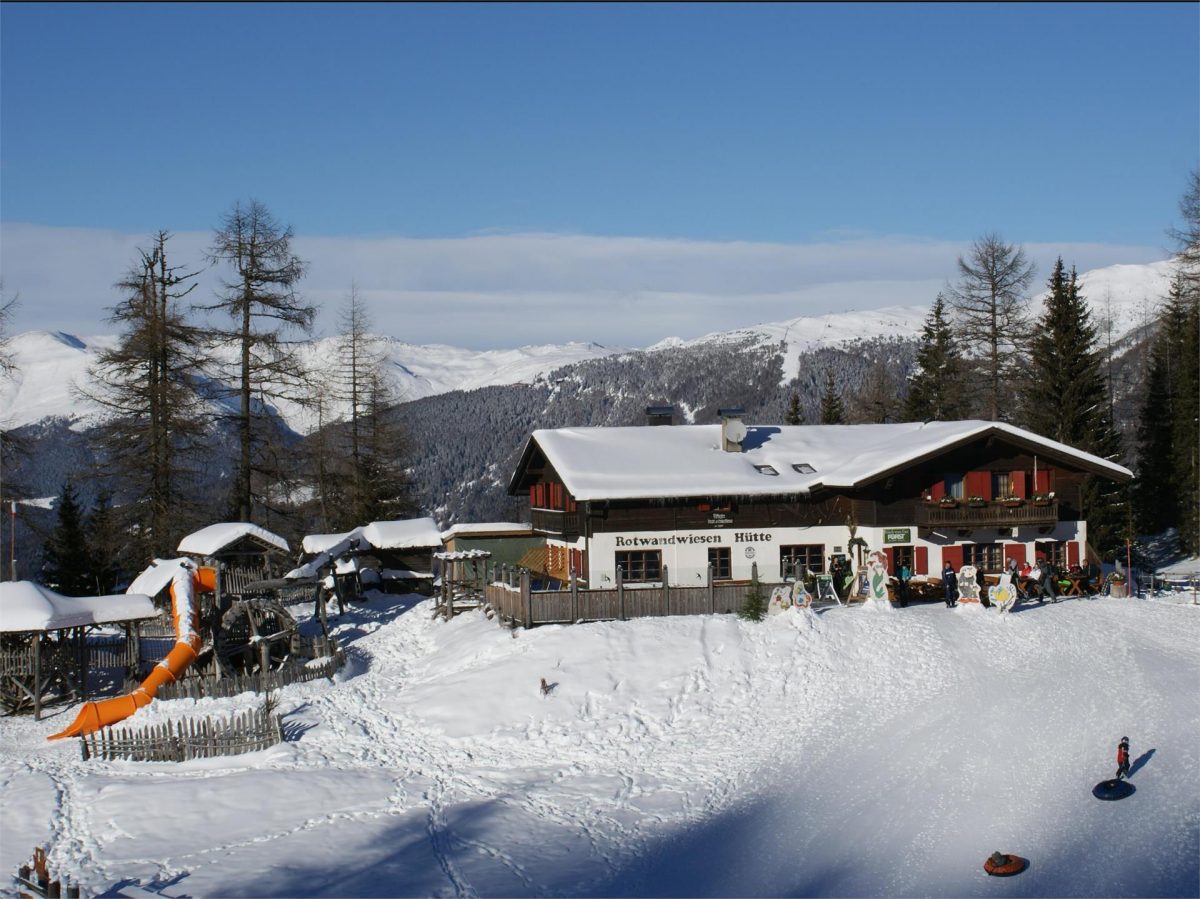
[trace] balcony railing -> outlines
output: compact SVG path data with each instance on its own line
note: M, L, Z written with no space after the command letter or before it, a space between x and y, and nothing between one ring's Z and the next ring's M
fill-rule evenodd
M1046 503L1036 503L1025 501L1018 505L1008 505L996 502L987 502L981 505L974 505L962 500L957 506L946 506L934 503L922 503L917 506L916 515L917 525L923 527L965 527L1035 525L1053 525L1059 521L1059 506L1057 500Z
M581 514L577 511L569 512L536 508L532 508L530 512L532 529L536 532L551 535L565 539L573 539L581 534Z

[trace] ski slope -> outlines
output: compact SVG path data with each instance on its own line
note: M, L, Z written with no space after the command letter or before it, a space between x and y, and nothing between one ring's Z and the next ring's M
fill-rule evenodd
M1200 607L1166 601L1095 599L1021 608L1004 618L985 610L920 604L901 611L858 608L786 613L754 625L731 616L650 619L509 632L476 613L434 622L428 600L377 595L336 622L350 660L336 680L291 686L280 692L287 741L254 755L179 764L80 761L78 746L43 742L72 711L60 706L45 720L0 718L0 867L9 874L40 844L48 847L52 872L81 882L87 895L136 879L146 888L187 896L865 896L1195 896L1200 888ZM259 700L248 693L235 699L158 701L131 718L132 725L248 707ZM1113 773L1116 742L1127 733L1133 742L1135 796L1118 803L1098 802L1089 789ZM1031 868L1013 879L988 878L980 865L994 849L1026 856Z

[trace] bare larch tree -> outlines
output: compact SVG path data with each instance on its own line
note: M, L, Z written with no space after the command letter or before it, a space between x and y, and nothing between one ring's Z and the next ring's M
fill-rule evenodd
M279 499L278 484L284 455L274 438L279 423L272 417L270 403L284 399L302 404L308 400L310 389L296 343L285 339L288 331L310 333L317 309L301 299L295 288L305 272L305 263L291 251L293 230L280 224L262 202L237 203L222 219L209 253L211 260L232 270L231 276L222 280L216 303L203 308L225 312L234 325L217 336L233 349L233 358L225 361L238 409L232 416L235 421L238 451L228 514L240 521L253 521L257 503L268 512Z
M981 411L992 420L1006 419L1012 415L1016 385L1020 376L1021 341L1030 326L1024 302L1026 293L1034 277L1035 267L1026 257L1022 248L1006 243L997 234L987 234L973 243L965 256L958 257L959 281L950 290L950 301L956 313L956 329L966 357L974 362Z

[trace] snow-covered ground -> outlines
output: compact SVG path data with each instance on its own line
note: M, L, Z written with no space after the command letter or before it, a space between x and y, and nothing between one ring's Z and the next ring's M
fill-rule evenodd
M75 711L62 707L43 720L0 718L0 871L12 874L37 845L47 846L53 872L81 882L89 895L130 880L187 896L880 895L1196 896L1200 882L1200 607L1145 600L1075 600L999 615L938 604L891 611L857 608L788 613L754 625L730 616L653 619L509 632L476 613L434 622L428 600L377 595L336 623L351 658L337 680L290 686L279 693L288 740L270 750L238 757L178 764L80 761L77 743L45 743ZM129 723L225 713L260 701L247 693L235 699L155 702ZM1132 738L1134 796L1117 803L1098 802L1089 790L1113 773L1116 742L1124 734ZM1031 868L1013 879L988 878L980 864L995 849L1028 857Z

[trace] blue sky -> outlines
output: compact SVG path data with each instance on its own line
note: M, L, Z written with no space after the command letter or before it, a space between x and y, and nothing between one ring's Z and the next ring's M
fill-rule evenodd
M0 217L4 224L142 236L157 228L202 235L237 198L257 197L306 238L436 240L495 234L540 234L803 246L897 237L959 246L991 229L1018 243L1111 246L1102 264L1160 259L1200 142L1200 4L765 5L7 4L0 8ZM5 290L38 291L29 258L5 253ZM371 268L368 289L389 288ZM953 275L953 251L941 276Z

